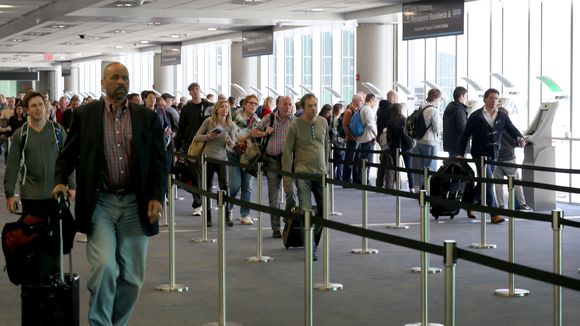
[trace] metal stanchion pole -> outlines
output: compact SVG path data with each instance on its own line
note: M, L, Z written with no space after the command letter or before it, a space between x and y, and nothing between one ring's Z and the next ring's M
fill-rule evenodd
M420 214L420 241L428 243L430 242L430 235L429 212L429 204L426 200L427 190L420 190L419 194ZM442 268L430 267L429 254L425 252L421 252L421 267L414 267L410 270L414 273L422 273L427 267L427 273L433 274L442 272Z
M429 171L430 171L428 167L424 167L423 170L424 189L427 193L428 195L430 192L430 180Z
M401 224L401 205L400 196L396 195L395 198L395 224L391 224L386 226L386 228L393 229L408 229L410 225ZM397 168L396 173L396 190L401 192L401 179L400 172ZM398 169L400 166L400 161L401 153L399 147L396 150L396 160L395 165Z
M185 198L186 197L182 197L178 196L177 185L175 184L173 185L174 189L175 196L174 199L177 200L184 200Z
M330 253L329 228L323 228L322 235L324 243L323 244L323 282L315 284L314 287L316 290L323 291L335 291L343 289L343 285L339 283L332 283L329 281L330 277L330 273L329 269L330 263ZM329 216L329 190L328 192L329 185L327 182L326 175L322 175L323 204L323 219L328 220Z
M261 216L261 212L257 210L257 233L256 238L257 236L256 256L246 258L246 262L257 263L270 262L274 258L267 256L262 256L262 237ZM262 190L262 181L263 177L262 164L260 161L257 168L257 192L258 190L257 199L257 204L261 206Z
M305 295L305 326L313 326L313 257L313 234L311 222L311 212L307 210L304 214L304 235L305 241L304 245L305 249L305 289L304 287Z
M169 183L170 187L168 188L169 192L167 196L169 200L168 204L169 208L169 220L168 224L169 228L169 284L165 284L159 285L156 289L161 291L172 292L181 292L188 291L189 287L184 285L175 283L175 226L174 219L175 215L174 194L174 189L171 185L172 175L169 175Z
M445 297L444 312L445 316L444 323L447 326L455 326L456 292L456 262L457 258L456 245L456 241L452 240L445 240L444 245L445 253L444 257L445 269Z
M561 220L563 217L563 211L559 209L552 210L553 245L553 269L555 274L561 275L562 271L562 231ZM562 305L563 301L562 296L562 287L557 285L553 285L553 326L560 326L563 324Z
M202 238L193 238L191 242L198 243L215 243L217 239L208 239L207 228L207 211L208 213L207 201L204 195L202 195ZM207 185L207 163L205 160L205 155L201 154L201 189L206 192L208 188Z
M159 223L159 226L162 227L168 226L168 211L169 201L170 201L169 197L172 193L173 190L174 192L172 180L173 176L174 175L169 175L168 177L168 181L167 186L168 192L163 200L163 206L161 220Z
M515 276L513 273L509 273L508 285L508 289L499 289L495 290L494 294L498 296L509 297L520 297L527 296L531 291L524 289L515 289ZM509 262L514 264L515 260L515 219L513 216L509 218L509 231ZM512 176L508 176L508 207L510 211L515 211L515 204L514 177Z
M336 211L334 209L334 184L330 184L329 191L329 198L330 196L329 205L329 215L332 216L342 216L342 212ZM335 177L334 172L334 166L333 162L329 162L330 166L330 178L334 180Z
M480 218L481 227L480 232L480 238L481 238L479 243L474 243L470 245L471 248L480 249L493 249L497 247L495 244L490 244L486 242L486 213L481 211ZM487 182L481 182L481 192L480 201L482 206L487 206L487 190L486 192ZM480 165L479 167L481 172L480 175L482 179L486 179L487 175L485 162L487 158L484 156L480 158Z
M352 249L350 253L356 254L367 255L378 254L378 249L372 249L368 248L368 240L366 237L362 237L362 248L356 249ZM367 230L367 215L368 211L367 202L367 191L363 189L361 192L362 194L362 228ZM367 159L362 160L362 185L367 186Z
M421 268L420 266L421 280L420 284L421 290L421 321L418 323L406 324L406 326L424 326L428 325L437 326L442 326L441 324L428 322L428 274L432 272L429 266L429 253L422 251L421 254ZM420 190L419 197L421 209L420 211L422 228L421 235L421 241L428 242L428 230L425 226L428 222L428 216L426 213L428 210L428 204L426 201L426 190Z
M226 274L226 250L225 227L225 203L224 201L225 191L221 190L218 193L218 222L218 256L219 294L219 322L213 322L204 324L204 326L241 326L241 324L234 322L227 322L226 297L227 299Z

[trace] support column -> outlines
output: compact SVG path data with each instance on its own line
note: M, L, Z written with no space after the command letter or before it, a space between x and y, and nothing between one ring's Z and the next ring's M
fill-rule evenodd
M387 88L387 26L382 24L359 24L357 28L357 49L356 60L357 64L356 71L360 78L357 82L356 86L356 90L368 93L367 89L361 86L360 82L369 82L377 86L382 92L386 92Z
M250 86L257 87L258 81L257 71L258 73L257 57L242 58L242 42L232 42L231 47L231 80L232 84L239 84L248 94L251 93ZM238 90L234 88L229 88L232 96L242 96ZM228 89L227 87L223 89Z
M154 56L154 89L160 93L169 93L175 96L175 89L176 91L175 82L175 65L165 66L161 66L161 54L157 52Z
M79 71L78 67L71 67L71 72L70 76L68 76L64 77L64 91L70 91L76 95L79 91ZM62 94L59 94L59 98L60 96Z

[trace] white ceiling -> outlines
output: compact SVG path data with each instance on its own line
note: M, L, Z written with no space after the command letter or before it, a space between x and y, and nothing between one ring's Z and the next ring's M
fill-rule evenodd
M121 53L140 51L157 47L160 43L171 42L193 43L201 40L240 37L242 30L263 26L305 26L342 23L346 21L363 22L382 22L387 23L395 21L402 3L411 1L399 0L387 1L379 0L158 0L0 0L0 69L27 68L47 69L61 61L105 55L117 55ZM208 28L218 29L211 32Z

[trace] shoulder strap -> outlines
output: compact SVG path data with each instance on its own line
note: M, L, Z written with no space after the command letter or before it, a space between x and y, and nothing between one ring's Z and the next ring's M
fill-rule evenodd
M25 148L27 143L29 130L29 124L30 123L26 122L20 128L21 132L21 136L20 145L21 153L19 165L19 171L21 180L21 184L24 185L25 183L27 171L26 165Z
M267 147L269 142L272 135L273 134L269 134L263 142L263 148L262 150L264 153ZM275 118L275 113L271 113L268 117L269 117L269 127L273 127Z

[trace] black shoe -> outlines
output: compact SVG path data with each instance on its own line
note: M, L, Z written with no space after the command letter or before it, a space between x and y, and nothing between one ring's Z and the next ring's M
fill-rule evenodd
M282 236L281 231L278 229L274 229L272 235L273 238L281 238Z
M312 256L313 260L313 261L317 261L318 259L316 252L313 252L313 258Z
M226 225L229 227L233 227L234 225L233 221L231 220L232 219L227 217L226 220Z
M211 220L207 220L207 227L212 227L212 225L213 225Z

